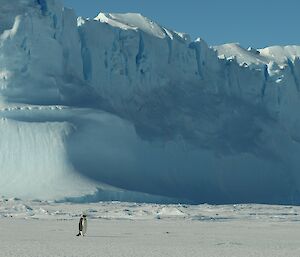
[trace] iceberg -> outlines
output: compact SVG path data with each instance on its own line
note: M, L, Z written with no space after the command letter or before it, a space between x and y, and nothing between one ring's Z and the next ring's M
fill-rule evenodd
M0 194L9 197L55 200L90 201L108 200L166 202L210 203L265 203L300 204L300 175L298 171L300 148L300 46L273 46L262 49L244 48L235 42L219 46L210 46L201 38L192 41L189 35L168 29L146 17L136 13L118 14L101 13L93 19L77 17L73 10L64 7L60 0L2 0L0 19L0 189Z

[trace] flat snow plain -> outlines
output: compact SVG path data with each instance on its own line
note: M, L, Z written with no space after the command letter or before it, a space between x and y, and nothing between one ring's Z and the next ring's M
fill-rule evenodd
M111 202L105 202L86 204L57 203L38 201L23 201L16 199L0 198L0 256L6 257L15 256L31 257L64 256L140 256L170 256L175 257L190 256L219 257L252 256L277 257L300 256L300 208L292 206L240 205L213 206L209 205L166 205ZM88 234L84 237L76 237L79 215L84 211L88 216Z

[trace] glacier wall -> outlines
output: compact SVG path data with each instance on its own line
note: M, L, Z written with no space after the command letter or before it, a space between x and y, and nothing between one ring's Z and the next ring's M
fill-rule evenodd
M92 193L93 189L87 186L87 183L82 183L85 179L73 172L72 165L66 162L66 150L64 144L65 138L70 133L71 127L65 122L42 122L44 123L18 121L5 118L2 118L0 122L1 139L0 144L0 149L1 155L0 159L1 179L0 183L1 193L10 196L18 196L43 199L55 199L58 197L78 195L78 189L80 188L81 192Z
M244 49L236 43L210 47L200 38L194 41L186 34L170 30L139 14L111 14L101 13L94 19L77 18L73 11L64 7L60 0L1 0L0 29L0 153L0 194L5 195L34 198L61 199L65 197L84 201L105 199L151 201L228 203L247 202L299 204L300 175L298 170L300 149L300 46L275 46L262 49Z

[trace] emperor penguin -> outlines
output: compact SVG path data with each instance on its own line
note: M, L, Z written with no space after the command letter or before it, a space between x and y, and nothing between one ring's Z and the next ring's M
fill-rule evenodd
M77 236L83 235L81 236L85 236L85 235L87 231L87 222L86 215L87 214L83 213L80 218L79 223L79 234L78 232Z

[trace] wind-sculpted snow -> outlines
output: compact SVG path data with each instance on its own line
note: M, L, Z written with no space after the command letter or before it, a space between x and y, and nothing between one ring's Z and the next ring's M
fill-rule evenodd
M243 202L300 204L300 175L298 171L300 148L300 91L300 46L275 46L262 49L244 49L236 43L210 47L200 38L192 42L188 35L170 30L139 14L109 14L101 13L94 19L77 18L72 10L64 8L60 1L48 0L38 1L34 0L16 1L0 0L2 11L0 15L0 152L0 194L10 196L75 201L122 200L159 202L224 203Z
M271 257L278 256L293 257L298 256L299 248L299 207L295 206L245 204L237 205L198 205L176 204L171 205L119 202L103 202L79 204L69 203L57 203L50 201L26 201L16 198L8 198L0 197L1 252L0 256L7 257L21 256L25 257L38 256L78 256L78 253L84 253L84 256L95 257L100 255L117 257L126 256L139 257L137 256L154 257L171 256L175 257L196 256L210 257L215 256L248 257L258 256ZM87 216L88 224L87 235L83 238L74 236L78 233L78 221L83 211Z
M10 198L0 197L0 218L10 218L13 220L57 220L61 221L66 220L77 220L84 211L90 220L110 220L114 221L123 220L140 221L153 220L168 221L209 222L212 224L216 222L250 221L263 222L273 222L277 224L284 222L300 222L299 211L299 206L262 205L254 204L223 205L211 205L205 204L199 205L177 204L159 204L139 203L121 202L115 201L79 204L75 203L61 203L42 200L24 200L17 198Z

